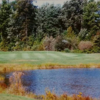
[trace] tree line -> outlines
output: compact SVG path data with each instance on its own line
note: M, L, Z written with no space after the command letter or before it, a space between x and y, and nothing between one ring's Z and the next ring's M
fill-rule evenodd
M73 51L76 52L100 52L100 1L90 0L74 0L66 1L63 5L63 6L51 4L45 4L40 7L35 6L34 4L34 0L16 0L12 2L9 2L9 0L2 0L2 2L0 5L0 50L4 51L23 50L57 50L61 51L65 50L67 52Z

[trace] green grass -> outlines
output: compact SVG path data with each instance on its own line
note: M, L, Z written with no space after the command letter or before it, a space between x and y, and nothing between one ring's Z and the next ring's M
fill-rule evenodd
M100 54L85 54L81 53L83 54L79 53L66 53L51 51L16 51L14 52L0 52L0 64L28 64L39 65L47 63L58 64L69 65L84 64L96 63L96 64L100 63Z
M9 94L0 94L0 100L34 100L36 99L32 99L25 97L21 96L17 96Z

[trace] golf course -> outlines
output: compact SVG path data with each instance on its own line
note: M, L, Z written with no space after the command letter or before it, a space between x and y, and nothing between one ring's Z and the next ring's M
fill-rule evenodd
M0 0L0 100L100 100L100 0Z
M98 53L87 54L85 53L69 53L53 51L13 51L11 52L0 52L0 72L3 73L17 71L23 71L38 69L53 69L70 68L99 68L100 66L100 54ZM7 92L2 93L4 94L0 94L0 98L4 100L34 100L26 97L11 95L8 93L7 95ZM3 80L4 78L1 73L0 79Z

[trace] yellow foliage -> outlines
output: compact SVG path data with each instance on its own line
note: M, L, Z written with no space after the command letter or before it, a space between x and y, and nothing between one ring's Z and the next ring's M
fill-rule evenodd
M75 37L74 31L73 30L71 26L69 27L68 27L67 31L67 35L65 35L69 38Z

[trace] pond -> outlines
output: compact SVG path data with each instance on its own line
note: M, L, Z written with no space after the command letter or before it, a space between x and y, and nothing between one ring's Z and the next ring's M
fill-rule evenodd
M65 93L69 94L70 95L75 94L79 94L80 91L81 93L82 91L83 95L88 96L99 98L100 96L100 69L52 69L54 70L48 69L50 70L39 70L25 71L25 74L22 79L23 80L23 84L27 89L27 90L32 92L38 95L45 94L45 91L49 89L51 91L53 91L58 95Z

